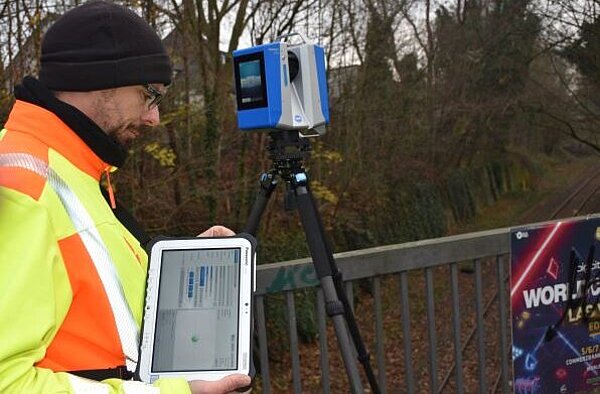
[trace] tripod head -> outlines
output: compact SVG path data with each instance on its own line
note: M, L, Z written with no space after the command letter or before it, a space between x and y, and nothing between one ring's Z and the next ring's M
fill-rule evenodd
M275 171L277 175L281 176L286 182L291 182L294 175L300 172L304 172L303 163L304 159L310 156L311 147L308 139L300 137L300 132L288 130L286 131L277 131L269 133L270 141L267 149L269 153L269 157L273 162L273 167L270 171Z
M284 180L286 187L284 206L286 211L296 210L295 198L293 188L300 186L307 186L308 177L304 165L304 160L310 156L311 146L308 138L301 137L300 132L292 130L285 131L274 131L269 133L270 140L267 149L273 164L272 168L261 176L261 184L263 188L269 187L271 183L277 184L277 176Z

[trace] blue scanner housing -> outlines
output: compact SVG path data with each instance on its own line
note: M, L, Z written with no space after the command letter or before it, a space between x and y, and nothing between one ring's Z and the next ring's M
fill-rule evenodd
M233 54L238 122L238 127L243 130L260 129L275 129L300 130L303 135L324 134L326 125L329 121L329 112L324 49L317 45L304 42L300 45L290 45L286 42L278 41L271 43L234 51Z
M233 51L237 98L238 116L238 125L240 129L275 128L279 122L282 112L280 83L281 79L280 64L281 42L275 42L254 47ZM260 77L260 88L256 84L250 87L246 84L242 86L244 80L250 77ZM253 65L259 65L259 69L254 69Z
M329 111L328 99L327 80L325 70L325 56L324 49L319 46L315 46L315 55L317 70L319 71L317 74L319 87L320 101L322 113L326 124L328 124L330 120Z

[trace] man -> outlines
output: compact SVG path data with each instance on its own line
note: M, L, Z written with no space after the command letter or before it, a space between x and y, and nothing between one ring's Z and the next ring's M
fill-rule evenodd
M146 240L132 219L116 204L108 174L123 164L129 144L145 129L159 124L158 104L171 78L169 59L159 38L146 22L129 9L106 2L95 1L73 9L62 16L47 32L43 41L39 80L28 77L15 90L16 102L0 135L0 392L5 393L160 393L225 393L250 385L250 377L235 374L216 382L196 381L189 383L181 379L162 379L150 385L129 380L136 367L139 329L142 317L147 265L147 257L142 245ZM217 226L200 235L232 235L231 230ZM102 176L106 177L108 190L104 197L99 182Z

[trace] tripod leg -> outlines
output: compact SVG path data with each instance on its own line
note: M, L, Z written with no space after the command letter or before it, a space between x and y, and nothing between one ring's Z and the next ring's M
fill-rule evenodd
M316 231L311 235L322 238L323 247L327 256L330 271L337 296L342 304L345 318L352 340L357 351L358 359L362 364L373 393L380 393L377 381L370 362L370 356L366 349L363 341L354 315L343 286L342 278L342 274L337 268L331 249L325 237L324 228L310 189L305 187L307 197L299 199L304 201L297 203L305 205L299 208L304 212L313 212L313 219L308 219L316 221L310 227L319 229L317 233Z
M260 175L260 189L253 205L245 227L242 231L255 237L256 235L260 220L270 198L274 190L277 185L277 181L273 174L269 172L266 172Z
M338 341L353 393L363 393L362 384L352 349L345 318L352 311L345 308L334 281L334 274L338 271L335 267L333 257L329 251L322 225L317 211L312 200L312 196L306 184L307 178L304 173L298 173L295 181L301 181L293 184L295 190L297 202L302 224L313 261L316 273L319 278L325 299L327 313L332 318ZM353 338L355 344L363 342L359 335L357 338ZM374 392L378 392L377 382L372 388Z
M352 392L356 394L364 392L357 365L354 359L353 347L349 337L344 317L345 312L342 304L337 297L337 293L331 276L320 277L320 284L323 292L327 314L331 317L334 327L347 374Z
M310 147L308 139L301 138L297 131L278 131L270 133L269 153L274 165L273 169L261 176L261 187L244 231L255 236L261 216L276 185L275 177L280 176L286 183L300 215L303 228L313 261L314 267L321 284L327 313L332 319L349 381L352 393L363 393L363 388L354 355L351 339L358 352L358 360L362 363L373 393L378 394L380 391L354 317L344 290L340 272L336 268L330 246L327 243L320 217L308 185L308 177L302 166L302 161L308 154Z
M338 270L333 257L332 249L326 239L324 239L325 246L336 292L344 308L344 313L347 325L353 342L357 352L357 356L362 365L370 385L372 389L373 393L379 393L380 391L377 381L370 362L370 355L367 351L360 333L356 319L351 307L343 284L342 273ZM308 193L310 200L311 208L316 214L316 220L322 234L324 234L324 229L321 218L318 212L312 193L308 189Z

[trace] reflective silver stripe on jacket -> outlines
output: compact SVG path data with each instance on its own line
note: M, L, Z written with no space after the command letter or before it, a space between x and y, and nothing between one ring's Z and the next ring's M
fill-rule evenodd
M95 225L92 218L76 195L59 175L43 161L33 155L22 153L0 154L0 167L14 167L26 169L47 179L49 184L58 196L73 224L94 264L103 286L111 307L120 339L128 370L134 372L138 358L138 349L139 333L137 325L125 297L123 289L114 265Z

